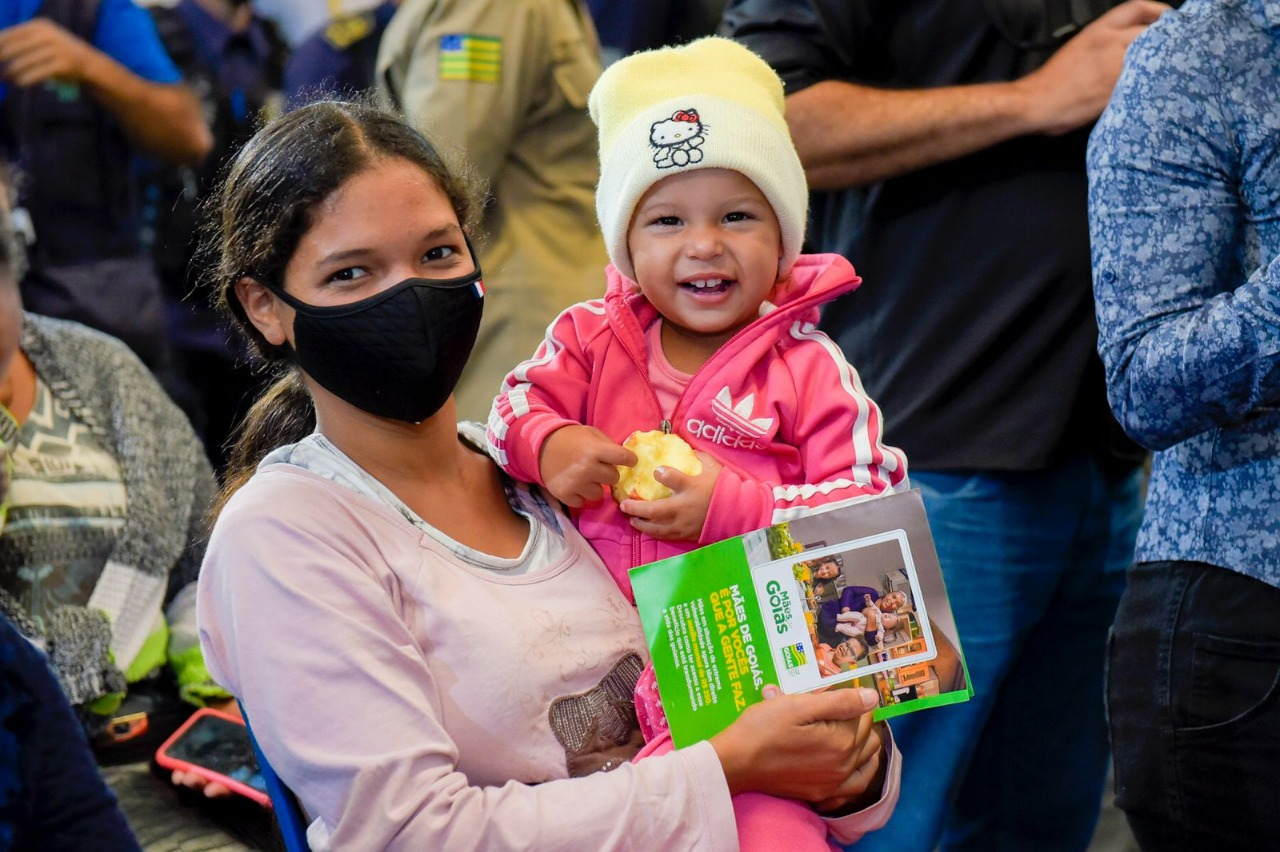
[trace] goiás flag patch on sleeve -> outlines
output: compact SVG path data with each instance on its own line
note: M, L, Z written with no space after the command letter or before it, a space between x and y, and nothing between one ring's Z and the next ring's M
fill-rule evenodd
M441 35L440 40L440 61L439 73L441 81L463 81L497 83L501 78L502 55L502 39L498 37L462 33Z

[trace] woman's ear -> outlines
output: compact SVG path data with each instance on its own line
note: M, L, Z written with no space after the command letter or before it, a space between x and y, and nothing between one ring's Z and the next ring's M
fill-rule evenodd
M237 281L234 288L235 296L242 306L248 319L259 331L268 344L275 346L284 345L289 340L288 330L292 324L286 321L286 314L291 316L292 312L268 289L252 277L244 276Z

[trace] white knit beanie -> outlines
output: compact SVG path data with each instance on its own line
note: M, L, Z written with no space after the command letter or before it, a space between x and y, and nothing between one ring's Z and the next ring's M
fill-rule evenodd
M754 182L774 209L781 227L782 245L779 274L788 274L800 251L804 236L808 201L807 182L785 120L783 84L769 65L748 49L726 38L706 37L680 47L664 48L633 54L609 65L589 95L589 114L598 127L601 176L596 197L597 214L611 261L626 277L635 278L626 239L636 204L650 187L665 177L696 169L719 168L738 171Z

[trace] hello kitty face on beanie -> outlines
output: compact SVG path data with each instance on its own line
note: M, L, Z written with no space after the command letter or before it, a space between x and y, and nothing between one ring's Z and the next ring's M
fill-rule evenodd
M650 144L655 150L653 156L656 167L660 169L685 166L699 162L704 158L700 148L705 140L705 133L709 128L702 123L696 109L677 110L671 117L652 124L650 130Z

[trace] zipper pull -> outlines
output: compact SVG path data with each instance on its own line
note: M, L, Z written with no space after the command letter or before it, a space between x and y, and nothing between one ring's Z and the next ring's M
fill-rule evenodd
M660 427L661 431L665 434L670 434L672 426L671 421L666 419L662 419L660 423Z

